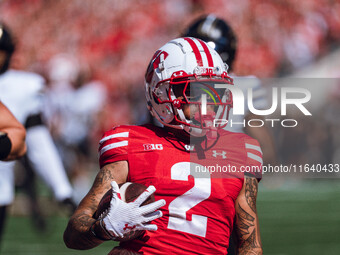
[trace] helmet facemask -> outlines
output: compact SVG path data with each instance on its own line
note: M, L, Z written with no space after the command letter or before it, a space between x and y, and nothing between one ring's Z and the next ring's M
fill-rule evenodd
M160 120L164 125L177 128L181 128L189 134L198 137L206 135L214 137L217 129L225 127L227 123L230 107L232 107L232 96L227 87L233 84L231 78L225 73L218 76L209 69L204 73L188 75L184 71L180 71L173 73L170 79L162 81L157 84L152 92L152 96L157 104L164 105L169 116L171 116L171 121L166 123L164 118Z

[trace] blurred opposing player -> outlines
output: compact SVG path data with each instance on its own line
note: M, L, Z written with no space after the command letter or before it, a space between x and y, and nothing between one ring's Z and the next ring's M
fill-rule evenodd
M104 84L92 78L91 72L89 67L69 54L58 54L50 59L47 66L45 75L48 81L47 88L45 95L47 100L45 115L47 123L53 135L53 138L60 154L69 177L72 182L74 190L74 199L78 202L86 195L92 178L92 170L96 165L97 159L97 155L96 151L93 147L94 136L102 110L106 104L106 98L107 92Z
M136 229L143 229L147 231L141 237L125 242L121 242L119 247L114 248L109 254L147 254L227 254L228 242L236 216L236 227L240 244L239 249L240 254L246 254L247 250L253 254L262 254L259 226L256 209L257 184L261 176L260 171L248 171L247 175L238 170L244 169L262 169L262 153L257 141L244 134L225 131L222 126L214 125L216 119L227 116L232 103L231 96L227 87L232 85L232 80L227 73L226 67L217 52L204 42L194 38L179 38L169 42L156 51L147 69L145 76L145 91L149 111L164 127L158 127L150 124L138 126L118 126L106 132L100 142L99 151L101 168L90 191L82 201L69 222L64 234L64 241L69 248L78 249L89 249L118 236L123 236ZM118 198L117 183L123 183L127 181L141 183L149 187L149 194L154 193L156 201L146 206L138 207L148 195L142 194L136 201L127 204ZM101 198L111 186L114 190L108 214L96 220L93 216ZM207 171L213 167L232 167L236 171L227 173Z
M192 22L184 32L182 36L188 36L198 38L206 42L219 53L222 59L228 66L229 73L233 70L233 66L237 51L237 38L232 28L224 20L219 18L214 15L210 14L211 15L203 16ZM268 163L272 164L276 164L276 157L275 148L272 136L268 129L264 126L260 127L249 127L246 123L251 119L262 119L262 117L254 115L250 112L245 100L244 108L245 110L245 115L234 115L231 109L229 121L231 123L226 126L226 130L233 132L243 132L258 140L263 150L263 158L264 164ZM254 108L259 110L267 108L266 90L261 85L261 81L253 75L245 76L239 76L231 74L231 76L234 80L235 86L241 89L246 99L248 94L248 89L252 89L253 93L253 104Z
M8 70L11 57L14 51L15 47L12 37L8 29L2 24L0 24L0 55L3 56L0 66L0 100L10 109L13 114L26 128L26 134L27 152L25 156L25 160L29 165L47 184L52 189L57 200L66 204L71 207L75 207L71 199L72 195L72 188L69 182L57 151L48 130L44 124L41 115L43 107L42 100L42 91L44 84L44 80L37 74L27 72L12 70ZM7 206L12 203L14 196L14 162L0 162L0 170L1 174L0 183L0 203L1 217L4 219ZM33 210L37 209L33 206Z
M6 161L13 160L22 156L25 154L26 150L25 138L26 134L25 129L22 124L18 121L8 109L5 105L3 105L0 100L0 160L4 160Z

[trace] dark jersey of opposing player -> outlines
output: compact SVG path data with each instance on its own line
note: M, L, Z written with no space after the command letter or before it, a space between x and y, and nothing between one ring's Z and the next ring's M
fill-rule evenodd
M260 179L260 174L255 170L261 168L262 160L262 152L257 141L244 134L230 132L222 130L217 140L205 141L194 144L185 144L164 129L150 125L142 126L119 126L105 133L100 142L99 150L101 167L107 164L124 160L128 161L129 168L128 181L156 186L155 199L165 199L166 205L160 209L164 216L154 221L158 227L158 231L147 231L142 237L119 244L124 248L144 254L226 254L235 214L235 201L243 185L243 171L247 169ZM236 168L239 171L233 172ZM255 166L251 170L250 166Z

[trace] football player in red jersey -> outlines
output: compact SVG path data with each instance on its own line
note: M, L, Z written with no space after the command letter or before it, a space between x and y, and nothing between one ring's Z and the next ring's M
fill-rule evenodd
M130 126L118 126L106 132L100 141L99 150L101 169L97 176L91 189L82 201L70 220L64 234L64 241L69 248L80 249L90 249L106 241L121 237L136 229L146 230L143 235L135 239L120 243L119 247L115 247L109 254L227 254L228 242L236 216L236 227L239 241L238 254L262 254L262 250L256 206L258 183L261 177L262 155L261 149L257 141L242 133L234 133L223 130L229 111L232 106L232 95L229 89L233 80L228 76L226 66L216 51L199 39L186 37L172 40L156 51L146 71L145 80L146 97L149 110L165 127L157 127L152 125ZM119 190L117 184L127 181L141 183L150 187L132 203L126 203L119 199ZM111 203L108 213L97 219L92 218L100 201L107 190L112 187L113 191ZM156 202L140 207L140 205L153 192Z

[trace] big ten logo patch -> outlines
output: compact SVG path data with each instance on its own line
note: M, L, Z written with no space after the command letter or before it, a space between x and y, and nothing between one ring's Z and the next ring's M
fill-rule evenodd
M163 145L161 144L143 144L144 150L145 151L159 150L163 150Z

